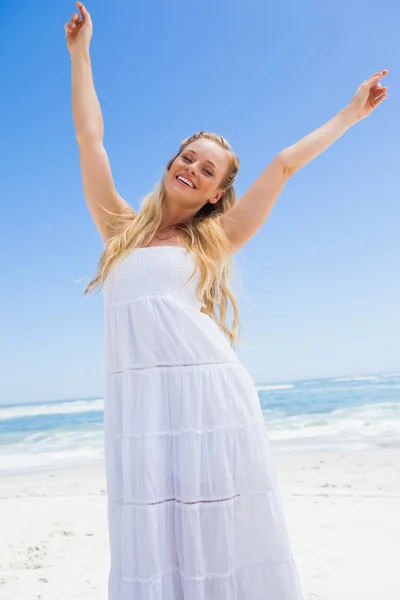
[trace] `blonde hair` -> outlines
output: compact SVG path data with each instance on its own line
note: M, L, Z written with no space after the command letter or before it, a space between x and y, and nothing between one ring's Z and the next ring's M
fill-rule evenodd
M224 138L214 133L202 131L182 141L178 152L167 164L165 173L167 173L175 160L190 143L202 138L212 140L226 150L229 156L229 165L227 173L219 187L226 192L215 204L207 203L188 221L176 225L184 245L193 256L200 271L200 279L196 295L202 306L201 311L211 317L225 333L233 347L241 342L239 334L239 313L237 301L228 283L233 267L230 241L219 223L219 217L238 201L233 185L239 169L239 159ZM89 284L84 292L86 294L101 287L111 268L137 248L148 245L162 222L165 195L164 176L157 188L143 199L140 211L136 213L113 214L107 211L112 217L110 224L119 228L120 233L108 240L99 262L97 275ZM229 298L233 309L233 320L231 329L225 324ZM195 275L196 267L189 280Z

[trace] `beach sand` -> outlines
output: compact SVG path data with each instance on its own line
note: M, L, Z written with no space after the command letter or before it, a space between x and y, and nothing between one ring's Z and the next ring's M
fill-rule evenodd
M344 452L274 452L275 463L286 512L289 531L302 582L305 600L399 600L400 593L400 448ZM103 464L93 466L50 470L44 472L2 477L0 492L0 597L5 600L106 600L109 559L106 513L107 505Z

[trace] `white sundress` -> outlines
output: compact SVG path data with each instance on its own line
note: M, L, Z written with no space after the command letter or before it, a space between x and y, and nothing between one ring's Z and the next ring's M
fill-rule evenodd
M250 375L241 363L221 329L210 317L200 311L201 305L195 296L199 273L185 286L196 264L189 251L180 246L157 246L137 249L112 269L103 286L105 310L105 357L104 432L111 564L108 581L108 600L301 600L298 574L292 556L271 458L270 446L256 388Z

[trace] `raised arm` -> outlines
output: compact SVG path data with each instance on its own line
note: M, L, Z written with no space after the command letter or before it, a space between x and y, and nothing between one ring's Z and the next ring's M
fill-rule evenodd
M387 88L380 85L380 79L387 74L387 69L375 74L361 84L350 103L328 122L293 145L281 151L244 195L241 200L223 215L220 222L231 241L235 251L241 248L261 227L268 217L285 184L290 176L325 150L349 129L353 125L370 114L386 97Z
M79 150L84 193L91 214L104 241L115 235L116 231L110 229L110 216L107 211L115 213L129 212L134 215L133 210L125 200L116 192L108 157L103 144L104 128L101 110L94 86L89 49L92 32L92 24L90 15L81 2L75 2L81 14L81 19L76 12L65 26L67 46L70 52L71 62L72 90L72 106L74 123Z

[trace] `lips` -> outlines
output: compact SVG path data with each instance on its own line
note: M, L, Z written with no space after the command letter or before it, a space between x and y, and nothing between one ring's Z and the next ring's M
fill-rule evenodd
M176 175L176 179L185 185L186 185L192 189L196 189L196 187L193 180L184 173L179 173ZM180 177L184 179L192 184L192 186L191 187L188 183L182 182L182 180L177 178L179 178Z

